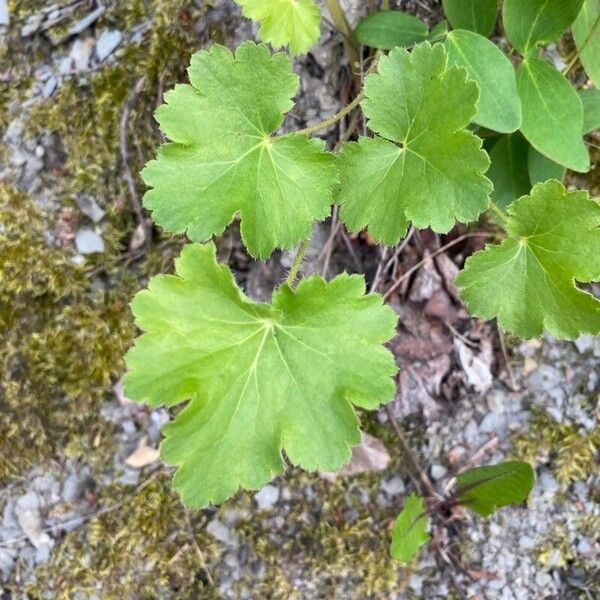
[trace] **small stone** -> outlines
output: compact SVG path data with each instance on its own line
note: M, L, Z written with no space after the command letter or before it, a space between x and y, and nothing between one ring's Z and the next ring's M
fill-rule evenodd
M46 82L43 89L42 93L45 99L49 97L55 92L58 85L58 79L52 75Z
M533 549L535 546L535 540L529 536L525 535L521 535L519 539L519 544L521 548L528 550Z
M9 26L10 22L10 17L8 7L7 0L0 0L0 26Z
M91 25L103 14L105 10L105 6L99 6L98 8L91 12L75 24L68 30L67 37L69 36L76 35L84 31Z
M447 470L444 466L437 464L433 464L431 467L431 475L434 480L438 480L442 478L446 475L448 471Z
M495 390L488 394L486 398L486 403L490 411L497 414L500 414L504 412L506 403L506 396L503 392L499 390Z
M29 492L20 497L16 504L14 511L18 522L23 531L27 536L32 545L39 550L46 548L48 549L53 546L54 542L47 533L43 531L42 527L41 506L40 498L35 492Z
M544 469L539 475L537 482L537 486L540 491L544 496L551 497L557 493L559 489L559 484L549 469Z
M553 586L553 580L550 574L545 572L541 571L536 574L535 579L536 585L543 589L547 589L549 586Z
M237 537L223 522L218 519L214 519L209 522L206 528L206 531L217 540L227 545L235 545L237 542Z
M94 44L94 39L90 37L83 40L79 39L76 39L71 49L69 56L72 63L72 66L75 71L86 71L88 68Z
M96 43L95 53L99 61L102 62L111 55L122 42L123 36L121 32L117 30L106 30L101 34Z
M254 495L254 499L257 504L258 508L262 510L267 510L272 508L277 502L279 498L280 494L279 488L270 484L265 486L258 492Z
M105 246L101 236L96 232L89 228L82 228L77 231L75 238L76 247L81 254L91 254L104 252Z
M98 223L105 215L105 211L98 205L96 201L92 196L86 195L78 196L77 195L76 202L82 213L96 223Z
M406 489L404 482L400 476L395 476L390 479L386 481L381 485L381 489L390 497L391 497L405 493Z
M523 368L525 374L527 375L531 373L537 369L538 365L537 361L534 359L530 357L526 357L524 361Z
M498 430L500 423L498 416L494 413L490 411L484 418L479 427L480 430L487 433L490 433Z
M424 578L412 573L409 580L409 586L417 595L421 595L423 584Z
M579 353L582 354L586 353L594 349L595 344L595 340L594 336L588 335L583 335L574 341L574 343Z

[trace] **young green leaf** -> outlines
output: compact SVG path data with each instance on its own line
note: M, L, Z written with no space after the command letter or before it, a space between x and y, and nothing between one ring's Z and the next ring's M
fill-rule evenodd
M600 90L594 89L583 89L578 92L583 105L584 115L584 133L587 134L600 128Z
M583 4L583 0L504 0L503 7L503 19L505 31L509 40L520 53L526 56L538 46L546 45L558 39L570 26L576 18Z
M446 16L454 29L466 29L480 34L486 37L492 33L497 19L498 5L498 0L442 0L443 8Z
M579 51L580 60L587 74L597 87L600 87L600 0L586 0L572 28L573 36L577 47Z
M352 405L371 410L394 397L393 376L397 369L392 354L381 345L394 335L396 318L392 309L382 304L381 295L366 295L363 277L344 274L327 283L317 275L303 280L294 290L285 284L274 293L271 305L252 301L241 292L226 266L217 264L214 245L188 244L175 264L177 275L161 275L151 279L148 290L140 291L131 304L138 326L145 332L126 356L128 371L124 381L127 396L151 406L173 406L189 399L187 406L164 429L165 438L160 449L164 460L179 467L173 483L188 506L200 507L225 500L240 488L257 489L284 470L283 449L291 463L313 470L335 471L350 460L352 446L360 442L359 422Z
M415 494L411 494L407 499L404 507L398 517L393 528L390 552L392 557L404 564L409 563L415 558L420 547L429 541L430 537L428 533L429 519L424 513L425 509L423 499Z
M534 187L530 195L522 197L508 207L509 217L507 227L508 239L498 245L492 245L470 257L455 281L472 315L486 319L497 318L499 325L523 338L539 337L545 330L559 338L574 339L583 333L600 334L600 302L590 294L579 289L574 282L586 283L600 280L600 252L595 251L600 245L600 205L589 198L586 192L569 192L557 181L551 180Z
M247 42L238 47L235 56L227 49L218 45L194 55L189 70L191 85L179 85L165 95L166 103L157 110L156 117L166 135L173 142L161 145L156 160L149 162L142 173L144 180L151 188L144 197L144 205L152 211L156 223L173 233L186 233L193 241L204 241L221 232L239 213L243 240L252 256L266 257L277 247L289 248L310 235L314 221L329 214L336 174L332 156L324 150L324 141L297 134L270 136L282 123L284 113L294 106L290 98L297 92L298 78L292 72L289 58L283 54L270 55L266 47Z
M529 145L519 132L505 135L495 144L490 153L491 165L487 174L494 186L492 197L493 202L503 210L516 198L529 193L531 186L527 169L527 161Z
M241 6L243 15L260 23L259 36L262 41L269 42L276 49L287 45L293 54L305 53L317 42L320 32L320 10L315 0L234 0Z
M589 154L583 140L583 107L578 95L568 80L547 61L537 58L527 58L517 70L517 84L522 105L523 120L521 130L529 142L541 153L556 162L566 167L579 172L587 172L589 168Z
M478 95L477 85L467 79L465 69L447 66L447 55L442 44L431 45L424 41L410 53L398 47L380 59L378 73L366 77L363 109L369 120L369 127L380 135L373 138L361 137L358 142L345 143L338 160L341 184L338 199L341 205L341 217L350 229L356 231L368 226L371 236L392 246L403 236L410 220L419 228L431 227L437 232L447 232L457 220L468 222L474 220L487 207L492 186L484 174L490 164L480 139L465 129L475 112Z
M466 68L470 79L474 80L479 86L480 96L476 114L473 118L473 122L489 129L504 133L515 132L521 125L521 105L517 89L514 69L511 62L501 50L492 42L479 34L464 30L454 30L448 34L445 44L450 64Z
M529 178L531 186L552 179L558 180L562 183L566 174L566 168L559 164L551 160L540 153L533 147L529 146L527 158L527 169L529 174ZM513 199L519 197L517 194Z
M529 463L516 461L510 461L494 465L470 469L457 475L457 495L460 502L477 513L484 517L491 515L499 508L512 504L519 504L526 499L534 485L535 477L533 469Z
M399 46L407 47L426 39L428 35L428 28L423 21L412 15L399 11L383 10L374 12L361 20L354 31L353 36L360 43L374 48L389 49Z

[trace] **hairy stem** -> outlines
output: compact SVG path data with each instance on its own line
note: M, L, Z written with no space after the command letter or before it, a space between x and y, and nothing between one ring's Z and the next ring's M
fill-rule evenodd
M301 266L304 259L305 255L309 242L309 240L305 240L300 243L299 247L290 270L286 279L286 283L291 287L293 287L298 275Z
M361 92L352 102L330 117L317 124L291 133L304 134L310 134L330 126L336 123L355 109L364 98L364 94Z

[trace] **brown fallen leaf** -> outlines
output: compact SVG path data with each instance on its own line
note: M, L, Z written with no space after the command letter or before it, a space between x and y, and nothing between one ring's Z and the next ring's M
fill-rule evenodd
M336 472L319 472L320 477L332 483L336 481L338 477L350 476L362 473L382 471L386 469L391 459L389 454L383 443L377 438L368 434L363 432L360 444L353 448L351 459L349 463Z
M142 436L135 451L130 456L125 459L125 464L134 468L142 468L158 461L160 455L158 450L147 445L147 436Z

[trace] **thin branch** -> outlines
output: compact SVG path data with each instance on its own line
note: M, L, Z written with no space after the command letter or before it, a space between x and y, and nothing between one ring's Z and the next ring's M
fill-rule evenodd
M505 341L504 334L500 327L498 323L496 323L498 332L501 349L504 361L509 377L512 389L515 391L519 389L517 385L512 366L509 359Z
M429 261L466 239L474 237L492 237L493 234L485 232L478 232L476 233L466 233L446 244L426 257L415 265L405 273L387 290L383 296L384 300L388 300L391 295L398 289L405 280Z
M430 497L435 497L436 493L435 489L431 481L419 464L417 459L410 447L399 424L398 423L389 405L384 408L394 431L400 443L401 448L413 472L413 475L417 477L416 483L420 483L421 493Z
M134 178L128 160L129 155L127 141L127 135L129 123L129 117L131 109L143 89L147 78L144 76L137 81L122 110L120 124L120 153L123 166L123 174L127 184L132 208L139 226L143 229L145 237L145 242L149 241L149 233L148 228Z

